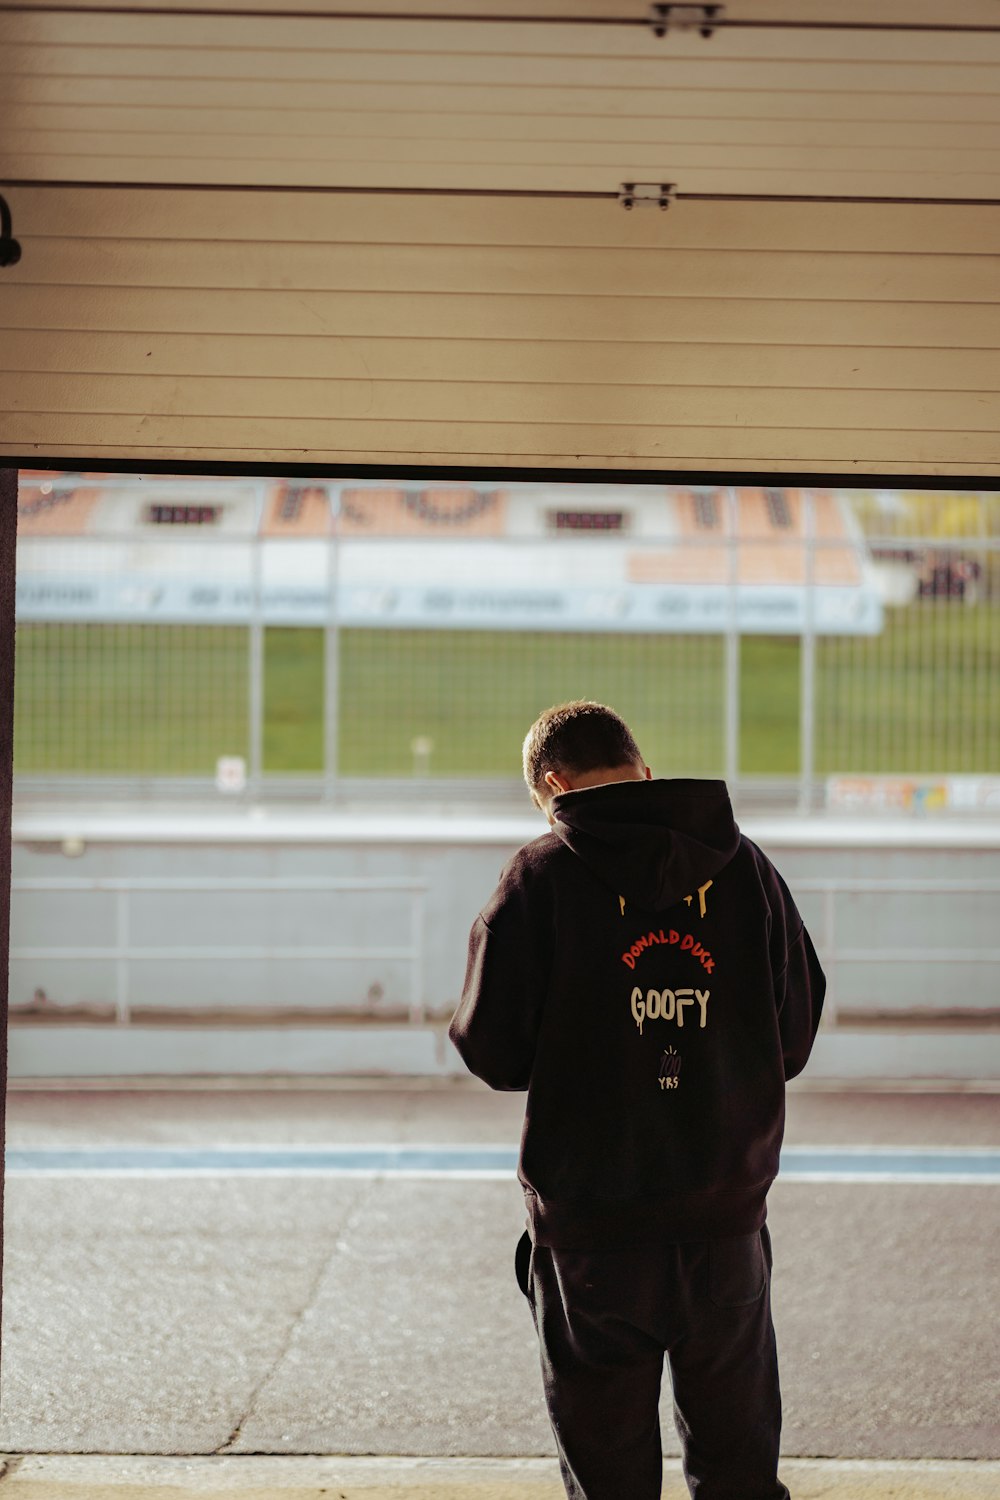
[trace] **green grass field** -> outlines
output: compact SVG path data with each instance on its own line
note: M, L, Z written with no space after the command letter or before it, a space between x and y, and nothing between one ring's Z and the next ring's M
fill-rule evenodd
M723 639L717 637L345 630L340 635L339 770L344 775L409 775L414 767L411 742L422 735L432 740L431 775L517 776L521 738L534 716L551 702L585 696L609 702L628 719L657 774L721 775L723 763ZM219 754L248 754L248 635L243 627L18 624L16 645L15 773L212 774ZM816 770L886 772L1000 771L1000 606L927 601L887 615L884 633L874 638L819 638L816 653ZM264 770L283 773L316 773L322 768L323 638L320 630L270 627L265 632ZM800 644L795 638L747 637L740 644L740 770L745 774L795 774L799 765Z

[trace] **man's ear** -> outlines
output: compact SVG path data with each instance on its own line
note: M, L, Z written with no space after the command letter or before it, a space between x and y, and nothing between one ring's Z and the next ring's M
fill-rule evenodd
M570 789L561 782L557 774L552 771L546 771L544 778L545 784L548 786L553 795L558 795Z
M647 764L644 768L645 776L646 779L652 779L652 772L650 767Z

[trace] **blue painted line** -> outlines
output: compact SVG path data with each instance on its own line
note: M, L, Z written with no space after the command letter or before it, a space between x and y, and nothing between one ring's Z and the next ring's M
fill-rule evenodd
M9 1170L78 1170L107 1169L251 1171L256 1170L317 1170L374 1173L408 1171L454 1172L464 1170L515 1171L518 1152L508 1147L456 1148L361 1147L355 1148L206 1148L170 1148L8 1149L6 1159Z
M985 1149L936 1149L918 1148L904 1149L840 1148L821 1149L809 1148L786 1148L781 1155L781 1174L831 1176L845 1174L880 1176L886 1174L903 1177L948 1176L1000 1176L1000 1151Z
M349 1147L148 1147L7 1148L5 1165L10 1173L174 1172L304 1172L366 1174L515 1174L518 1150L508 1146L369 1146ZM786 1177L862 1180L1000 1180L1000 1150L985 1148L879 1148L865 1147L821 1148L787 1147L781 1155L781 1173Z

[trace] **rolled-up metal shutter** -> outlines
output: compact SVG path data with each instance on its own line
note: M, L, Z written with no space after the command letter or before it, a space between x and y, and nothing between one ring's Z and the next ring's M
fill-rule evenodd
M533 4L351 4L352 15L301 15L301 2L258 13L212 2L213 14L114 12L68 3L0 13L6 87L0 94L0 179L23 255L0 275L0 455L20 458L306 463L973 474L1000 472L998 429L1000 188L1000 22L993 0L883 4L874 30L868 4L740 1L722 8L719 25L655 34L645 5L610 3ZM622 184L638 184L630 212L622 204Z

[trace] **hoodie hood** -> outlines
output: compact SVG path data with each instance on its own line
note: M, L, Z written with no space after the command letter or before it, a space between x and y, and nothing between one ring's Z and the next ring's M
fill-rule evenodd
M641 909L653 911L671 907L716 875L734 856L741 840L724 780L660 779L615 782L563 793L552 800L553 831L607 887Z

